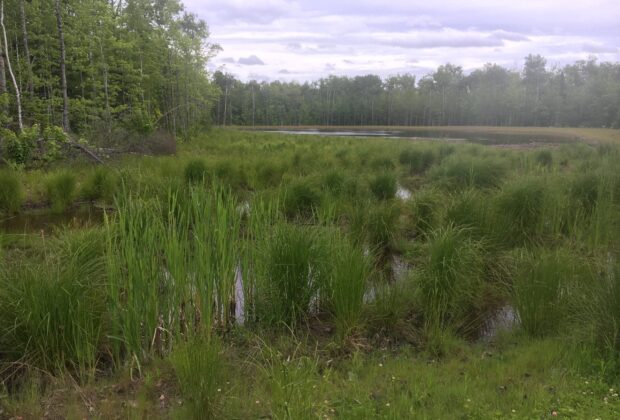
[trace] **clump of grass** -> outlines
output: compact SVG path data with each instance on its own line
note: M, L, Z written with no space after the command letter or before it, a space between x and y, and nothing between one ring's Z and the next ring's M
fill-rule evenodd
M382 203L374 205L369 205L365 206L361 205L355 206L352 214L350 227L352 236L360 243L368 245L373 250L379 253L380 258L387 255L394 244L397 231L397 225L399 214L399 209L393 203Z
M369 186L371 191L377 199L382 200L386 200L394 198L397 191L397 182L396 177L392 174L387 173L375 176L370 182Z
M290 326L295 326L307 315L310 309L310 303L317 293L324 280L324 266L328 244L316 228L292 225L287 223L278 223L272 230L271 234L265 240L259 259L260 274L256 280L257 284L256 293L256 310L259 321L271 325L284 324Z
M576 209L583 211L587 215L591 214L596 205L599 198L602 180L596 173L590 172L586 172L575 176L570 184L569 191L569 195L570 201Z
M326 303L335 320L337 329L341 336L346 336L352 331L359 327L365 291L372 272L372 265L371 260L360 247L353 244L346 238L336 233L331 245L329 268L325 286L323 292Z
M427 248L428 256L422 263L416 276L415 281L418 287L418 304L422 310L425 323L425 329L428 334L432 334L438 330L447 330L468 334L474 332L481 323L481 309L484 304L485 291L484 272L484 254L482 244L471 239L465 229L449 225L432 232L429 237Z
M279 185L282 180L284 169L280 166L274 162L268 162L261 162L256 168L256 178L260 186L265 187L273 187Z
M48 180L46 185L47 189L47 194L52 206L52 211L56 213L61 213L67 209L72 203L74 198L76 187L76 181L75 176L67 172L63 172L53 176Z
M423 173L432 166L435 160L435 155L432 150L428 149L424 150L412 149L406 149L401 152L399 156L399 162L403 165L407 166L412 173Z
M194 184L203 182L206 178L208 173L208 169L206 164L203 160L199 159L193 159L186 164L184 171L184 177L187 183Z
M222 387L224 367L221 355L221 345L216 338L208 340L203 337L196 337L176 348L169 358L175 372L182 394L185 398L188 418L216 418L220 410L219 400L221 395L217 387Z
M102 200L107 203L113 202L117 186L117 181L113 174L108 169L101 167L99 167L88 176L82 188L82 193L83 197L89 200Z
M329 191L334 194L339 194L343 191L345 184L346 178L340 171L334 170L326 174L323 178L323 184L325 188Z
M517 180L505 186L496 197L494 203L498 221L494 226L496 240L511 245L523 244L539 239L538 235L541 231L541 227L547 199L550 193L543 180L539 178L531 178Z
M380 156L372 159L371 163L370 161L370 166L374 171L378 171L393 170L395 167L393 160L389 157L385 156Z
M539 166L547 168L551 167L553 163L553 156L550 150L541 150L536 153L535 156L535 161Z
M488 198L478 190L473 189L469 189L453 196L449 205L446 211L446 220L450 223L461 227L468 228L472 234L481 237L483 233L487 231L487 225L489 222L489 215L487 202Z
M430 188L426 188L419 191L415 192L411 201L411 208L413 220L413 227L416 233L426 234L436 228L440 221L442 205L445 200L442 194L437 190Z
M228 160L224 160L216 163L213 171L214 175L221 185L225 185L235 189L243 188L247 186L247 182L245 174L242 168Z
M298 217L307 218L311 217L321 203L321 196L310 183L308 180L300 179L289 185L286 191L283 203L284 207L284 212L287 217L292 218Z
M579 281L584 281L588 278L583 275L584 270L575 261L575 256L561 250L550 251L538 248L532 251L522 253L517 259L517 270L512 283L514 307L517 311L521 326L525 332L534 337L541 337L551 335L558 332L567 312L572 280L576 275L582 275Z
M18 177L15 173L7 171L0 171L0 210L9 214L18 211L21 205L23 198L21 185Z
M415 292L410 282L386 282L385 279L381 279L370 287L366 299L368 300L365 310L365 327L370 335L374 335L391 338L400 341L416 342L418 337L416 330L411 319L413 315L415 307Z
M443 161L440 165L433 168L429 174L431 178L445 185L446 187L454 189L462 189L467 187L478 188L494 188L499 186L503 180L507 172L507 167L504 161L498 158L481 157L469 155L453 155Z
M65 233L54 241L47 258L38 261L28 260L7 261L0 271L0 346L3 350L3 360L53 373L61 373L68 369L72 373L82 377L94 375L99 358L105 330L105 297L103 251L103 238L100 230Z

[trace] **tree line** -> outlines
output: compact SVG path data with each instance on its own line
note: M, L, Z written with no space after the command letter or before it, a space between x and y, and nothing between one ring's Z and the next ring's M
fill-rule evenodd
M211 106L218 94L206 72L206 63L219 47L208 42L209 32L206 23L186 11L179 0L1 0L0 27L0 134L4 143L19 141L21 132L36 130L39 134L51 127L61 127L62 131L86 138L109 135L120 129L143 134L161 126L178 135L188 135L210 122Z
M422 126L449 125L620 127L620 63L599 62L594 58L578 61L562 67L548 68L546 59L539 55L528 55L521 71L507 69L496 64L489 64L466 75L462 67L449 64L440 66L436 71L417 80L413 74L402 74L383 79L375 75L350 77L333 75L314 82L258 82L254 80L244 83L230 74L217 71L212 78L220 91L220 96L213 110L213 120L221 125L384 125Z

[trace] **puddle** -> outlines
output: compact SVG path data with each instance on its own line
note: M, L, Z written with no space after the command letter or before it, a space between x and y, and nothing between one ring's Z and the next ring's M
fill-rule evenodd
M506 305L490 316L487 320L481 334L481 340L486 341L491 340L501 332L510 330L517 326L519 322L517 313L512 306Z
M41 211L26 212L11 216L0 215L0 231L7 233L18 233L51 232L55 227L67 226L79 227L97 225L102 224L105 211L103 209L90 206L73 208L59 214L53 214L48 209Z
M235 270L235 322L239 325L243 325L245 321L245 299L243 283L242 272L241 266L238 265Z

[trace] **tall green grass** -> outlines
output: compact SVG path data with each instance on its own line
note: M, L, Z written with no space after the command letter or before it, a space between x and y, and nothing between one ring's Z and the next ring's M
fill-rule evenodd
M105 269L103 255L103 234L99 229L77 233L68 232L49 243L49 253L43 260L25 259L2 262L0 274L0 363L8 365L8 371L24 366L54 374L62 373L66 370L82 378L94 376L103 352L106 330L105 283Z
M63 213L73 202L76 190L76 179L74 175L67 172L63 172L52 176L48 179L46 185L48 198L51 203L52 211L56 213Z
M256 280L256 314L259 321L269 325L284 324L290 326L295 326L307 316L311 309L311 304L325 281L325 265L329 244L321 230L313 227L296 226L285 222L281 222L272 227L271 234L261 239L261 245L262 249L257 268L260 272ZM315 310L319 303L315 301Z
M521 252L517 260L517 270L512 281L513 304L517 312L522 329L531 336L542 337L558 333L566 320L572 295L577 291L580 284L589 285L593 282L587 266L584 262L565 250L551 250L536 248L530 251Z
M330 257L328 262L325 286L323 292L323 298L336 323L336 328L343 337L360 327L364 296L372 274L372 261L369 255L366 255L361 247L352 243L349 239L338 233L334 233L330 249Z
M22 187L16 173L4 170L5 171L0 171L0 211L10 214L19 211L23 198Z
M486 293L486 286L484 278L484 249L481 243L471 239L464 228L449 225L432 232L428 239L426 259L421 264L415 277L418 291L417 301L422 311L427 334L436 334L446 330L468 334L473 332L481 325Z
M440 165L436 166L429 172L429 176L438 183L452 189L463 189L468 187L475 188L494 188L499 186L508 173L508 166L504 160L498 157L486 157L462 155L453 155L442 161Z
M98 200L102 200L106 203L113 203L118 184L115 176L109 169L102 167L97 167L86 179L82 187L81 193L83 197L91 201Z
M378 200L386 200L394 198L396 194L397 190L397 181L394 175L389 173L385 173L376 176L370 180L369 186L371 191Z
M224 370L223 360L220 354L222 347L218 339L208 340L203 337L198 337L179 344L170 357L182 394L185 398L185 404L183 415L193 419L216 418L221 415L221 401L222 395L220 391L223 386Z

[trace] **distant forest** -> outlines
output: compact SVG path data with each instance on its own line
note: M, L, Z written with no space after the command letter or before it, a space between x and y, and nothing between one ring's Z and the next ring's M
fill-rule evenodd
M466 75L461 67L450 64L440 66L435 72L417 80L414 75L404 74L383 79L375 75L350 77L342 76L330 76L314 82L303 83L274 81L269 83L253 81L245 83L228 74L216 72L213 78L221 93L213 112L213 120L220 125L400 125L405 126L466 125L521 126L620 127L620 63L598 63L595 58L584 60L559 68L548 69L546 58L539 55L528 55L521 71L510 70L495 64L489 64Z

